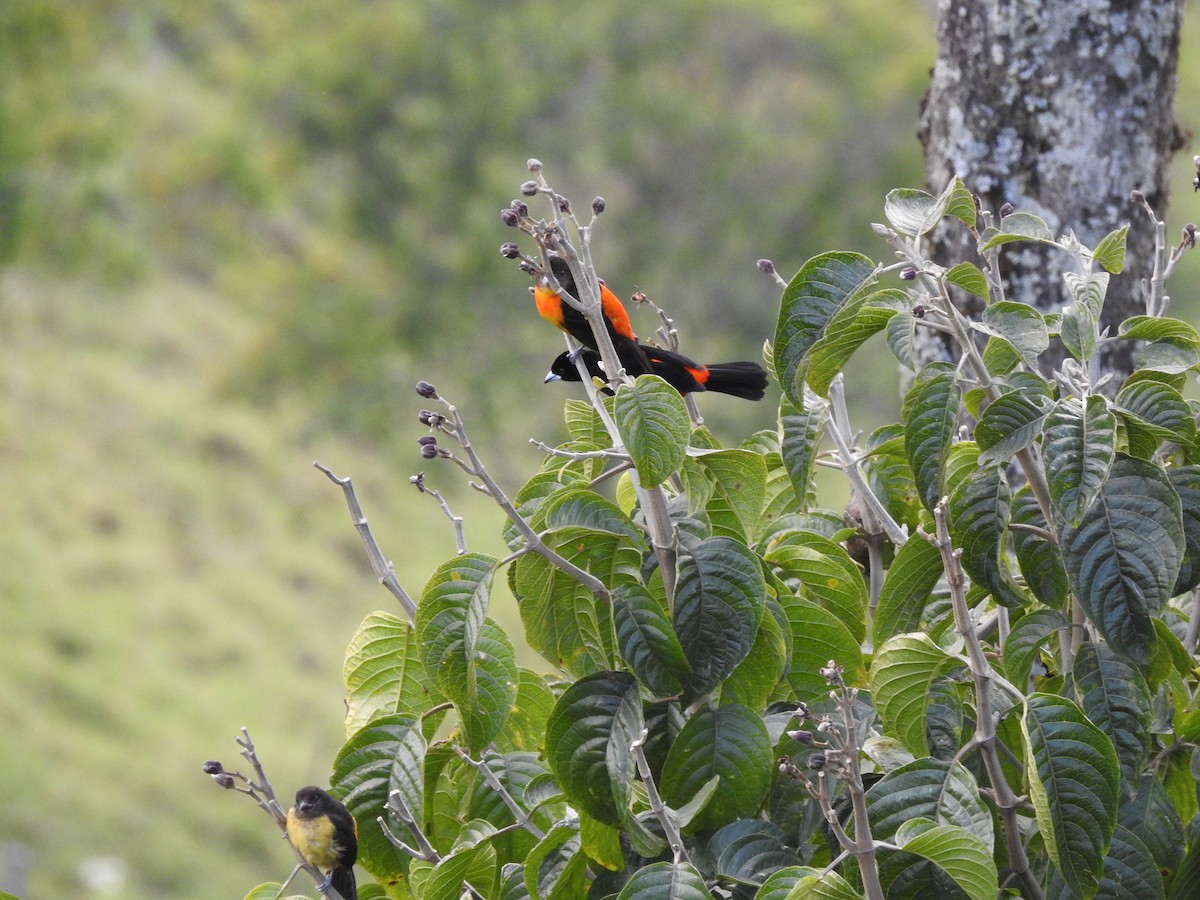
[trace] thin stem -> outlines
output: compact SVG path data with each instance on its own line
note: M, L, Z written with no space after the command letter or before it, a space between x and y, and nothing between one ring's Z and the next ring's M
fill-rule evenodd
M644 752L644 744L649 732L643 728L641 735L633 741L630 748L647 792L647 799L662 827L674 857L674 863L678 865L687 859L683 838L674 820L667 811L656 786L650 766Z
M531 820L530 813L520 806L505 787L491 770L485 759L475 760L457 745L452 745L454 751L465 763L479 771L488 785L501 799L513 815L517 826L527 831L540 841L546 836Z
M327 467L315 460L313 465L322 472L333 482L342 488L354 526L359 533L373 571L379 580L399 601L411 621L415 621L416 604L399 583L392 563L385 557L372 533L357 498L350 477L339 478Z

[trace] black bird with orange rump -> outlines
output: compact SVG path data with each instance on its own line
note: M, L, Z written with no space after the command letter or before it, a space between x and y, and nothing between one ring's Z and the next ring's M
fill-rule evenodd
M743 361L706 365L698 363L680 354L650 346L639 347L649 361L651 373L661 377L682 395L703 391L717 392L755 401L763 399L768 381L767 371L755 362ZM564 352L555 358L544 381L580 382L581 378L572 352ZM589 374L594 378L605 380L603 366L599 354L590 349L584 348L579 350Z

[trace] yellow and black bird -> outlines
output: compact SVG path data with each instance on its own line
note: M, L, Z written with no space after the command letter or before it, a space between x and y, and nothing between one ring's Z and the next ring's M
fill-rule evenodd
M332 886L344 900L357 900L356 882L353 869L358 849L356 820L344 805L325 790L315 786L307 786L297 792L294 805L287 813L286 827L288 838L308 863L328 874L317 889L323 894Z

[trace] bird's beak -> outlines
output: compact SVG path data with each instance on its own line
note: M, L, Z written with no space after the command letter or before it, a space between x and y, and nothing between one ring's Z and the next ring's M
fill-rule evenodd
M561 380L561 376L551 371L547 373L544 379L544 384L549 383L553 381Z

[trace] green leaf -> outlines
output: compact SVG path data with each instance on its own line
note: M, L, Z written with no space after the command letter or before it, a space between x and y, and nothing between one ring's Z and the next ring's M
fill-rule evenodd
M496 880L496 850L483 840L472 839L468 844L442 856L435 866L424 887L421 900L459 900L464 891L464 883L469 885L481 896L490 896ZM476 822L468 823L467 827L488 825Z
M961 391L956 381L953 369L945 365L931 365L921 372L914 385L904 397L902 412L904 423L905 448L921 499L928 510L933 510L943 493L942 475L947 452L955 433L961 405Z
M874 264L862 254L843 252L831 252L811 258L791 281L784 292L773 344L775 367L783 393L797 409L803 407L802 384L807 370L810 353L837 312L849 302L858 302L874 278Z
M862 301L848 303L839 310L829 322L824 333L810 351L807 383L815 393L827 399L830 384L862 344L872 336L885 328L891 318L897 315L897 309L883 305L881 294L890 295L896 303L906 296L901 291L891 289L864 297Z
M1190 465L1171 469L1167 476L1180 498L1181 505L1185 551L1177 579L1171 592L1174 597L1191 590L1200 584L1200 466Z
M1006 606L1017 607L1023 604L1024 597L1014 582L1005 562L1006 537L1009 515L1010 491L1007 481L999 467L989 466L978 469L950 493L950 531L956 547L960 549L962 566L974 584L988 590L996 600Z
M980 450L980 465L986 465L997 462L1005 463L1016 453L1031 444L1041 432L1042 426L1053 406L1052 401L1042 395L1011 392L1000 396L986 408L975 429L975 438Z
M784 672L789 659L789 645L782 628L773 614L767 614L763 618L750 652L738 665L723 683L721 690L722 702L737 703L752 709L762 709L774 692Z
M637 683L630 674L618 672L607 672L586 676L570 686L559 699L547 724L546 756L559 784L572 804L604 824L619 826L622 821L608 767L608 759L616 750L612 743L620 737L614 730L614 722L627 696L637 697Z
M568 399L565 403L564 416L569 435L573 441L590 444L599 448L607 448L612 446L611 437L596 409L587 401Z
M835 871L818 869L810 867L796 867L795 872L797 876L796 882L783 900L862 900L862 895L856 890L840 875ZM756 897L757 900L762 897L761 891Z
M1102 311L1110 279L1107 272L1096 272L1084 275L1072 272L1065 272L1064 278L1074 305L1083 306L1098 320Z
M921 368L920 364L914 350L916 337L917 319L911 312L902 313L890 319L885 327L885 339L889 347L899 362L910 370L915 371Z
M1054 244L1053 234L1042 219L1030 213L1015 212L1001 219L999 230L992 228L985 231L981 238L979 249L981 253L994 247L1015 241L1030 240Z
M865 619L869 596L862 571L841 545L819 535L803 532L791 532L770 545L763 557L767 563L780 569L785 579L796 579L804 587L806 595L836 615L847 627L858 643L865 638L866 626Z
M410 716L390 716L377 720L351 737L335 757L331 779L331 792L340 798L358 822L358 864L383 882L402 876L408 870L409 858L388 841L376 819L383 816L394 831L405 827L386 809L391 791L399 791L415 820L423 822L423 767L426 745L418 720Z
M898 551L884 578L874 621L873 640L877 647L895 635L916 630L927 602L935 586L944 573L940 553L932 543L919 535L913 535Z
M661 484L679 468L685 459L690 431L690 419L682 396L662 379L654 375L642 375L637 378L632 386L625 385L618 389L614 406L614 417L621 439L632 458L642 486L648 489Z
M785 397L780 403L780 414L783 437L781 447L782 459L801 508L805 508L810 491L814 467L828 415L828 406L819 402L810 409L794 405Z
M1038 357L1049 347L1049 332L1043 317L1036 309L1027 304L1014 301L997 301L984 309L977 330L1001 339L1011 345L1031 367L1035 367Z
M1121 773L1111 741L1099 728L1091 723L1074 703L1063 697L1036 693L1029 696L1021 724L1026 743L1026 762L1030 794L1040 831L1050 857L1072 890L1085 897L1093 896L1103 873L1104 855L1115 828Z
M892 227L903 234L916 237L925 234L934 228L947 215L958 218L972 228L975 224L976 210L972 196L958 177L952 180L938 198L918 189L893 189L885 198L884 213Z
M797 863L799 859L796 849L788 845L789 835L776 824L758 819L741 819L719 829L710 839L707 849L708 854L715 862L715 873L724 880L756 887L762 885L772 872Z
M588 858L581 851L581 841L577 826L561 821L552 828L531 852L525 864L525 886L531 896L543 900L575 900L586 895Z
M1060 330L1060 337L1067 350L1075 359L1085 363L1090 360L1095 350L1098 334L1099 314L1093 312L1086 303L1074 302L1064 308Z
M798 698L808 701L828 695L828 685L818 671L831 659L845 668L846 682L859 685L864 679L862 654L859 643L844 623L832 613L814 602L794 596L784 596L779 599L786 613L792 640L793 650L786 675L788 683Z
M726 537L715 537L699 542L692 550L680 553L673 622L674 628L692 670L691 692L694 696L711 692L749 653L764 612L765 583L759 558L743 544Z
M1060 519L1070 525L1077 526L1087 509L1098 495L1115 458L1116 418L1108 409L1108 402L1103 396L1093 395L1087 398L1086 407L1074 398L1065 398L1058 403L1047 420L1043 444L1043 452L1052 502Z
M999 888L997 868L992 858L992 849L968 829L953 825L934 825L922 828L922 820L910 820L897 831L896 840L905 852L927 859L946 872L971 900L994 900ZM923 820L925 825L932 824L927 820Z
M491 578L498 561L482 554L465 554L442 564L426 585L416 615L417 636L422 648L425 668L446 697L455 704L468 744L472 750L479 750L501 731L508 717L516 691L517 673L513 648L506 633L486 616Z
M1117 652L1136 662L1147 662L1156 640L1151 619L1167 605L1180 568L1184 549L1181 500L1163 471L1150 463L1119 456L1094 503L1087 510L1077 527L1064 527L1059 539L1073 592L1103 636Z
M1129 227L1127 223L1115 230L1106 234L1096 246L1093 252L1093 259L1111 274L1120 274L1124 267L1126 252L1126 238Z
M1122 804L1118 811L1118 823L1139 836L1149 849L1158 869L1168 874L1173 873L1183 860L1186 843L1182 821L1166 790L1155 775L1147 773L1141 776L1137 785L1137 792L1132 800Z
M864 445L866 454L862 461L862 471L870 487L888 512L899 524L908 526L910 533L916 530L921 509L915 481L904 450L903 428L898 422L877 429L869 435Z
M1011 521L1010 534L1018 564L1027 586L1042 603L1053 608L1063 608L1069 593L1069 583L1059 546L1046 536L1052 532L1032 491L1026 483L1014 496L1010 508ZM1041 529L1041 534L1027 529L1031 527Z
M877 840L890 840L907 821L915 817L922 817L944 825L954 825L971 831L990 848L994 844L995 836L991 812L981 797L975 778L961 763L927 758L915 760L887 773L869 789L866 795L867 808L872 834Z
M584 486L571 485L556 491L547 497L541 507L541 526L543 530L557 531L569 528L587 529L629 539L634 542L641 542L641 533L629 517L624 514L616 504Z
M1077 700L1087 718L1109 736L1117 753L1123 778L1131 785L1136 783L1151 749L1150 717L1151 713L1151 693L1140 671L1118 656L1105 644L1086 642L1079 649L1072 672Z
M689 863L672 864L667 862L656 862L637 870L617 895L617 900L713 900L713 896L709 891L701 874Z
M614 600L614 617L621 654L639 680L655 697L675 696L682 692L691 673L691 669L664 605L639 584L630 584L619 589Z
M1177 341L1200 346L1200 333L1192 325L1175 318L1140 315L1130 317L1121 323L1118 330L1118 336L1124 338L1150 341L1167 340Z
M883 721L885 733L896 738L917 757L927 756L925 725L928 689L935 678L961 665L957 659L947 654L926 635L918 633L901 635L891 638L878 649L871 664L870 685L877 709Z
M730 537L745 543L752 543L760 523L765 495L767 475L766 462L762 456L747 450L731 449L702 455L693 462L706 471L712 482L712 495L704 507L715 535Z
M1042 609L1023 616L1013 627L1003 645L1004 671L1010 681L1020 689L1024 689L1030 679L1032 668L1044 645L1058 632L1067 628L1068 624L1063 614L1056 610Z
M347 649L343 670L343 679L347 690L345 727L349 736L379 718L397 714L419 715L438 701L438 694L425 673L415 630L408 620L389 613L377 612L368 615L360 625Z
M978 267L969 262L963 262L954 266L945 273L945 280L959 287L971 294L984 300L989 298L988 282L985 275Z
M748 708L733 704L701 709L688 719L670 747L659 786L664 800L673 807L683 806L713 777L720 779L709 802L692 823L692 830L713 830L739 818L752 816L760 809L771 781L774 760L770 738L760 716Z
M1132 421L1158 439L1188 444L1196 438L1196 424L1190 409L1178 391L1166 384L1150 380L1141 380L1125 386L1118 394L1114 401L1114 410L1127 421Z

